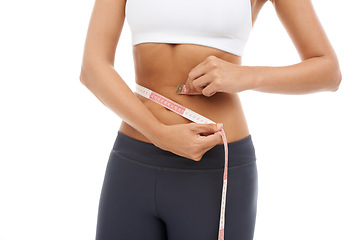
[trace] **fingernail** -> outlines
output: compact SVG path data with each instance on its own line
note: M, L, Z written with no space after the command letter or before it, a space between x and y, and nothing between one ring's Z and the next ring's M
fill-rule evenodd
M220 129L224 128L223 127L223 123L217 123L217 127Z

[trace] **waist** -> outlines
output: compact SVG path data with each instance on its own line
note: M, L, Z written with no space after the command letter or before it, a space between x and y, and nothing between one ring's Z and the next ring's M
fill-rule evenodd
M205 153L200 161L195 161L175 154L157 147L150 143L143 142L125 135L119 131L112 149L112 154L113 154L126 160L150 166L180 170L178 169L190 170L188 169L197 170L203 170L224 171L224 145L217 145ZM229 143L228 148L229 153L228 164L229 169L231 168L244 166L252 163L256 160L255 149L253 144L251 135L248 136L235 142Z
M176 93L177 86L176 82L164 84L159 80L159 84L155 84L155 81L137 81L138 84L166 97L175 102L215 122L224 124L224 129L229 143L239 140L249 135L249 131L241 104L240 100L237 94L217 93L211 97L207 97L202 95L180 95ZM136 93L135 94L139 99L152 113L161 122L167 125L183 124L190 123L191 121L142 96ZM151 142L146 137L123 121L119 131L133 138L146 142Z

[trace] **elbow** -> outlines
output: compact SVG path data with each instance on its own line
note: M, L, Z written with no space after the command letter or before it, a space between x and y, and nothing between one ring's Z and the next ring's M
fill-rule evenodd
M341 83L342 77L342 76L338 61L336 57L334 57L331 59L328 58L329 61L327 62L329 63L328 68L328 86L330 91L334 92L338 91L339 88Z
M88 74L89 76L87 68L82 64L80 72L79 79L82 84L87 87L88 81Z
M85 85L85 71L82 65L81 68L79 78L80 82L84 85Z
M88 88L89 88L90 85L93 85L93 82L96 81L96 77L100 74L104 72L111 65L97 61L90 61L92 62L87 61L82 63L81 68L79 79L82 84Z
M80 72L79 79L82 84L84 84L83 78L84 80L83 76L82 69Z
M342 78L342 75L340 70L338 70L338 72L335 76L333 86L332 91L335 92L339 89Z
M339 88L341 83L342 77L342 75L339 67L337 67L334 71L332 78L333 79L332 82L332 86L331 90L332 92L336 92Z

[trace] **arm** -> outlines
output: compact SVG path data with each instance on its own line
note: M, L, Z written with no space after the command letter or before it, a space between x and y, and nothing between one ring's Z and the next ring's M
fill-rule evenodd
M322 91L336 91L341 81L341 74L337 57L316 15L310 0L271 0L274 6L277 14L293 42L300 56L302 62L293 65L281 67L254 67L254 85L250 88L257 91L273 93L294 94L303 94Z
M159 121L135 95L120 76L114 69L115 50L121 33L125 17L125 4L126 0L96 0L92 14L86 39L83 59L81 69L80 80L101 102L115 113L126 122L140 132L158 147L184 157L197 161L201 159L204 153L216 145L222 143L220 131L222 127L215 124L200 124L192 123L186 124L166 125ZM204 137L203 133L207 133Z
M155 135L156 129L163 125L135 95L120 76L114 69L115 50L123 27L125 15L125 0L96 0L90 21L86 39L80 77L80 81L107 107L117 114L121 118L126 122L139 131L145 136L150 139Z
M209 97L218 92L236 93L246 90L253 90L270 93L293 94L303 94L324 91L336 91L341 81L341 74L337 57L316 15L310 0L271 0L276 10L278 16L293 42L300 56L302 62L292 65L279 67L257 66L242 66L228 62L214 56L210 56L190 71L188 77L186 84L186 88L191 92L197 92Z

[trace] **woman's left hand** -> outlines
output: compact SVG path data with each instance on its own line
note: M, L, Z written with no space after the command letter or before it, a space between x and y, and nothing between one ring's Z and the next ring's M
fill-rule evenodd
M215 56L211 55L202 62L195 67L189 72L187 81L185 85L186 90L185 94L190 93L194 94L195 93L202 94L205 96L209 97L213 95L217 92L235 93L249 89L249 84L251 75L249 72L250 68L234 64L221 59Z

